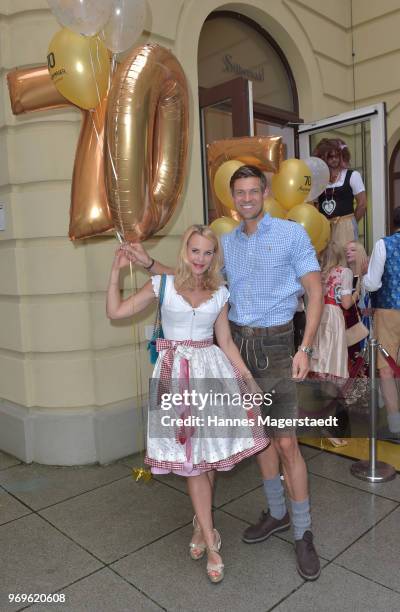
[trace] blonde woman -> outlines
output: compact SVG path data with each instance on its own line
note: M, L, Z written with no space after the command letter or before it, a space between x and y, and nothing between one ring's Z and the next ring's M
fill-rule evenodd
M353 274L351 269L342 265L344 255L343 250L339 244L331 243L323 257L322 276L324 296L324 307L319 328L315 338L310 368L311 377L323 380L329 380L341 387L349 376L345 321L343 311L347 310L355 303L352 296ZM341 446L347 443L338 438L328 438L334 446Z
M227 314L229 293L220 274L221 264L221 251L217 237L207 226L193 225L184 234L175 275L167 275L161 310L162 325L165 339L158 341L159 356L152 377L157 388L155 405L150 404L146 461L151 467L153 473L164 474L172 472L186 477L189 493L195 513L193 523L194 531L190 547L190 555L195 561L208 553L207 574L212 583L220 582L225 574L220 552L221 540L218 531L213 528L212 509L212 496L215 471L231 469L239 461L264 449L269 443L261 426L246 424L249 414L242 403L228 406L219 404L216 408L209 403L202 412L205 421L208 412L222 418L237 419L236 426L220 435L216 427L203 428L202 424L193 420L194 404L193 395L189 406L186 401L182 405L161 407L166 390L171 390L174 383L181 391L190 378L190 388L206 388L210 380L217 380L220 391L242 397L239 382L245 380L249 388L256 389L256 385L237 348L232 339ZM131 255L129 244L118 248L112 267L107 298L107 315L112 319L131 317L156 300L159 294L161 276L153 276L139 292L122 301L119 289L119 273L121 268L128 265ZM164 416L171 416L175 408L174 416L183 417L184 425L179 420L168 436L160 425ZM252 406L251 413L257 423L258 410ZM213 343L214 332L220 349Z
M346 264L353 272L353 300L354 304L347 310L343 312L345 319L346 330L357 324L361 317L361 312L359 308L364 306L365 297L365 293L362 293L363 289L361 281L363 276L368 271L368 256L362 244L356 241L351 241L345 245L344 251ZM358 353L361 347L361 342L348 347L349 367L353 364Z
M356 241L350 241L345 246L345 257L347 266L352 270L353 274L355 287L354 288L360 296L361 278L368 271L368 256L362 244Z

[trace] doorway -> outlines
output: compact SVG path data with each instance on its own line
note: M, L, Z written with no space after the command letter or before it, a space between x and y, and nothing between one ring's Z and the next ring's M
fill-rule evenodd
M359 224L359 240L363 243L367 253L370 253L376 241L389 231L387 200L386 159L386 112L384 102L371 106L361 108L342 114L299 126L299 135L300 157L305 158L311 155L317 143L323 138L340 138L344 140L349 148L351 155L351 168L358 170L363 178L367 196L367 214Z
M207 145L216 140L244 136L281 136L285 147L285 157L295 157L298 153L297 125L302 122L298 115L298 98L294 79L289 65L282 51L268 33L257 24L243 15L228 11L217 11L209 16L204 25L200 36L198 58L199 80L199 98L203 171L204 223L211 223L216 215L208 184L207 161Z

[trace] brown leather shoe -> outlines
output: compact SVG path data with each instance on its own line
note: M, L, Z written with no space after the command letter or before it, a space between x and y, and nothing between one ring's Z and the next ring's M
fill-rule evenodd
M297 560L297 569L300 575L306 580L316 580L319 576L321 571L319 558L315 549L313 542L313 534L307 530L304 534L302 539L295 541L295 549Z
M249 526L244 532L242 538L243 541L250 544L264 541L274 533L287 530L290 526L290 518L287 511L283 518L279 520L271 516L269 511L266 513L262 511L259 521L254 525Z

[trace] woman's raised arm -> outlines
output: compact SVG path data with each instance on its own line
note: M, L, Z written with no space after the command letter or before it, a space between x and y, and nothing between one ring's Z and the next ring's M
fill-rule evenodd
M106 312L109 319L121 319L132 316L137 313L145 309L152 301L156 299L151 280L146 283L138 292L124 300L121 299L121 294L119 284L119 277L120 269L130 264L129 261L120 246L116 252L111 271L107 292Z

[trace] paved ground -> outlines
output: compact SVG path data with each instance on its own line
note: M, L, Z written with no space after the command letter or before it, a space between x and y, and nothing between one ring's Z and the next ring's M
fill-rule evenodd
M240 535L246 526L257 519L264 502L260 479L254 461L243 462L233 473L219 476L215 499L215 520L223 541L222 553L226 568L226 579L219 585L210 584L205 573L205 560L194 562L188 557L192 512L183 480L176 477L160 477L147 483L135 483L130 468L138 463L132 456L105 467L60 468L24 464L0 452L0 611L14 610L78 612L172 611L223 612L339 612L399 612L400 605L400 477L389 483L373 486L354 479L348 471L352 461L303 445L302 451L308 463L312 499L314 532L323 567L320 580L306 584L297 573L290 531L259 544L250 546L241 542ZM65 594L66 603L9 604L8 593Z

